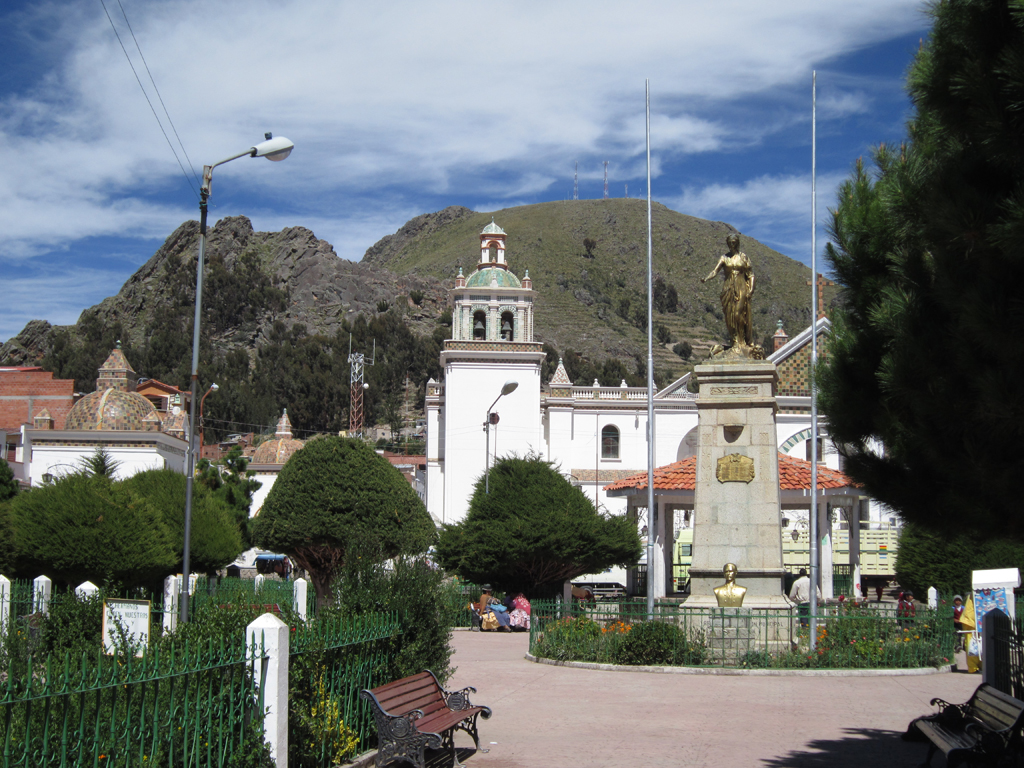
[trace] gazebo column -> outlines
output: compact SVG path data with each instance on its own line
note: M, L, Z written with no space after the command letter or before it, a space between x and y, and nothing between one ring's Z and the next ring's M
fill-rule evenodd
M633 567L626 568L626 590L628 595L636 595L636 581L637 569ZM627 497L627 517L632 523L635 529L637 526L637 510L632 496Z
M830 506L822 494L818 500L817 508L818 512L818 531L820 539L820 587L823 598L827 600L835 597L833 582L833 558L832 539L833 535L831 521Z
M671 576L671 564L673 521L665 512L666 503L663 496L655 496L658 513L655 534L655 542L654 563L648 565L648 577L654 579L654 598L665 598L670 590L669 580Z

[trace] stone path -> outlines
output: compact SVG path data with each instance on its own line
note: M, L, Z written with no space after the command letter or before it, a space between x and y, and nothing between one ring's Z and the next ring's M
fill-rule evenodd
M455 673L448 688L477 687L473 702L491 706L493 718L480 721L481 745L488 753L461 750L468 768L615 767L647 765L728 768L823 768L916 766L924 760L927 745L901 742L899 736L912 718L930 711L929 700L936 696L959 702L967 700L980 681L980 676L961 673L892 677L771 677L678 675L575 669L527 662L528 635L455 631L452 642ZM473 744L463 733L456 738L460 747ZM932 764L941 767L941 755Z

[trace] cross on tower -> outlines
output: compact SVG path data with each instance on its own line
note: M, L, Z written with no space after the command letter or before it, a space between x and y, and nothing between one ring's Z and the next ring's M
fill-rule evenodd
M817 301L818 315L817 319L825 318L825 313L823 296L825 286L835 286L834 282L825 278L819 273L817 276ZM806 281L806 285L810 286L812 281Z

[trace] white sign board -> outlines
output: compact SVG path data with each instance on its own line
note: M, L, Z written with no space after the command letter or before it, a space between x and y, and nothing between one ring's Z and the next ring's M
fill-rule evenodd
M135 656L142 657L150 636L151 600L106 599L103 606L102 639L105 653L114 654L125 639L136 648Z

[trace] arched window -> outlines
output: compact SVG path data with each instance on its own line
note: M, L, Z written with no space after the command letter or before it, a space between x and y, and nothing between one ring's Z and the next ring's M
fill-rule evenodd
M486 327L486 312L479 310L473 313L473 339L478 340L484 340L487 338Z
M608 425L603 428L601 433L602 449L602 458L607 459L619 459L619 454L620 436L618 428L612 425Z
M506 311L502 313L501 317L500 334L500 338L505 341L512 341L514 334L514 320L511 312Z
M493 242L488 245L488 262L493 263L497 263L497 245Z

